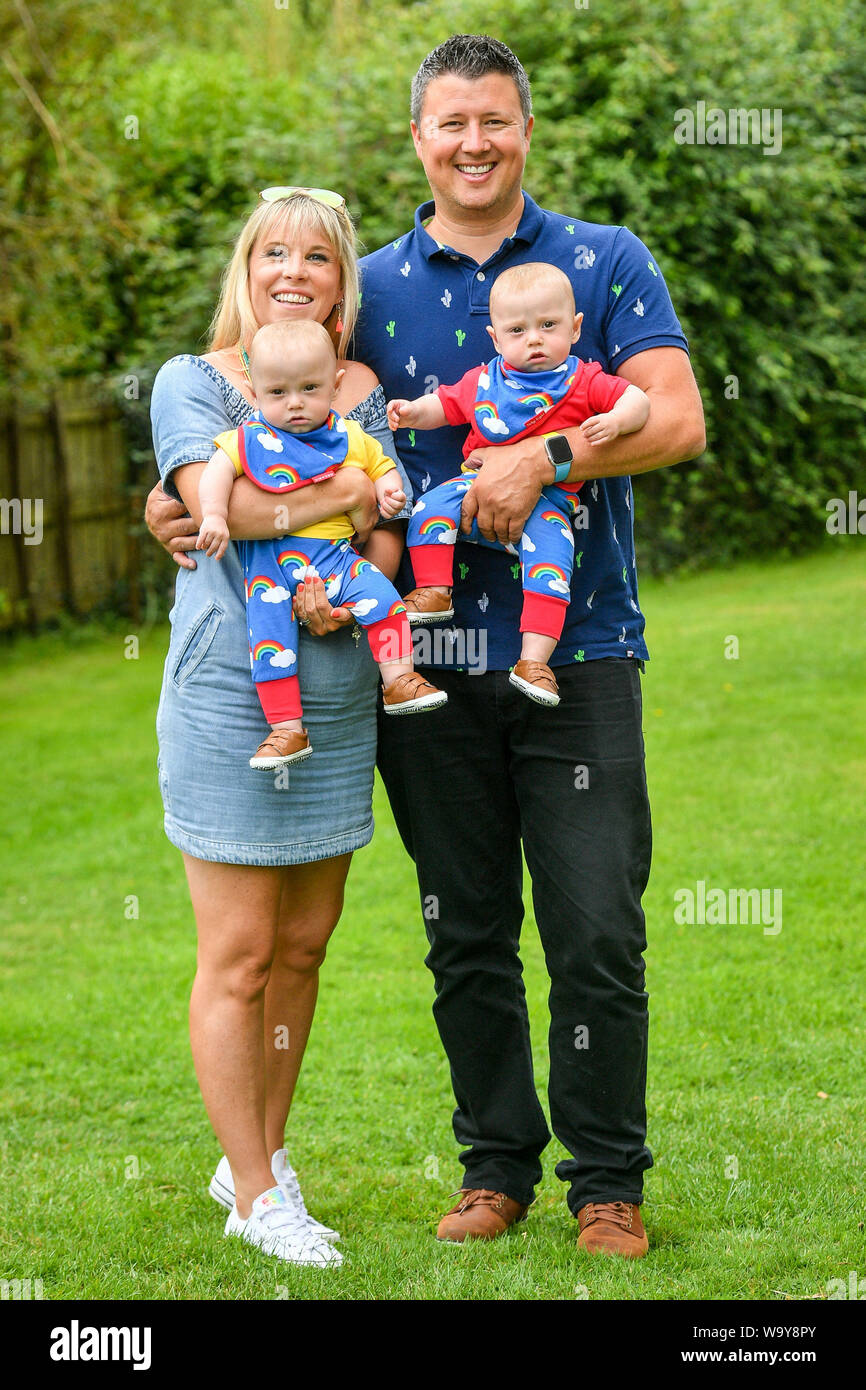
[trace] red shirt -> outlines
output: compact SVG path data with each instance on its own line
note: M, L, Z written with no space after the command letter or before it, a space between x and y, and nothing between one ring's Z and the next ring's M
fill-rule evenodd
M504 441L510 444L523 438L561 430L581 423L595 415L607 413L624 392L629 384L625 379L604 372L598 362L581 362L572 386L564 398L548 409L534 416L524 431ZM454 426L470 424L470 432L463 447L464 460L475 448L492 447L492 441L481 434L475 425L475 407L478 397L478 379L487 369L486 363L470 370L453 386L440 386L436 392L443 406L447 422ZM565 491L577 493L582 484L566 482L558 485Z

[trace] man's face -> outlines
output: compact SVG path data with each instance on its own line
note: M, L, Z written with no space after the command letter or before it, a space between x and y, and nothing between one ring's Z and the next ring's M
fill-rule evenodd
M448 73L431 81L425 94L419 128L412 122L413 139L439 210L453 217L463 214L507 212L519 195L533 121L524 126L518 90L512 78L502 73L491 73L473 81Z
M251 372L257 406L268 423L289 433L304 433L323 424L327 418L336 390L336 365L333 355L324 347L301 343L289 356L267 350L255 354Z
M583 315L574 315L572 301L557 286L542 282L538 285L499 293L495 311L491 313L492 325L489 331L497 351L512 367L523 372L548 371L558 366L568 357L573 343L578 340Z

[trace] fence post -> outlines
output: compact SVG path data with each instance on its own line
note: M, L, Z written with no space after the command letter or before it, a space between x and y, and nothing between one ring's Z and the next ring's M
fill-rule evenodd
M23 534L19 532L13 532L12 538L19 589L18 598L23 605L26 616L26 626L35 631L37 624L35 607L29 581L27 548ZM21 498L19 440L17 415L13 411L6 422L11 490L12 498Z
M71 521L68 475L68 464L59 405L56 394L52 393L48 409L48 425L51 438L55 470L58 513L56 533L57 556L59 572L64 591L64 606L73 616L77 615L70 547Z

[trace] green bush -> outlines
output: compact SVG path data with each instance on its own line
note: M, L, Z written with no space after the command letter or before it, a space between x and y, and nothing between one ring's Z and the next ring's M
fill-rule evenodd
M265 183L320 183L344 191L369 250L404 231L428 189L407 132L411 74L428 49L456 30L493 32L514 47L531 75L537 123L525 185L540 203L590 220L624 222L648 244L661 265L690 344L707 416L708 448L701 461L641 477L636 485L642 563L657 570L815 544L824 536L825 500L848 492L866 444L866 363L861 349L866 295L860 250L864 217L863 132L866 127L866 43L861 5L845 1L767 0L758 10L725 0L665 0L644 9L624 0L543 8L532 2L385 4L315 0L283 10L234 0L204 21L168 0L137 7L134 33L120 4L104 0L81 18L68 0L46 16L43 41L57 70L49 80L22 32L13 33L10 50L63 131L66 173L23 91L8 82L0 99L0 120L9 132L0 159L11 195L4 277L9 294L0 324L9 389L24 399L53 375L94 374L120 386L130 373L146 384L166 356L200 349L232 238ZM782 109L782 152L766 156L759 145L677 144L676 111L707 107ZM147 390L131 411L147 410Z

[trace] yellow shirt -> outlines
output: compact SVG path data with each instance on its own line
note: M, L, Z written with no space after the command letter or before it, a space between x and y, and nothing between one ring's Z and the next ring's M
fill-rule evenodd
M340 466L360 467L374 482L396 467L393 460L385 454L377 440L363 431L356 421L345 420L348 438L347 455ZM300 537L313 537L332 540L350 538L356 529L345 512L290 534ZM238 442L238 429L220 434L213 442L225 452L234 466L238 476L243 476L243 468L240 460ZM323 459L323 471L328 462Z

